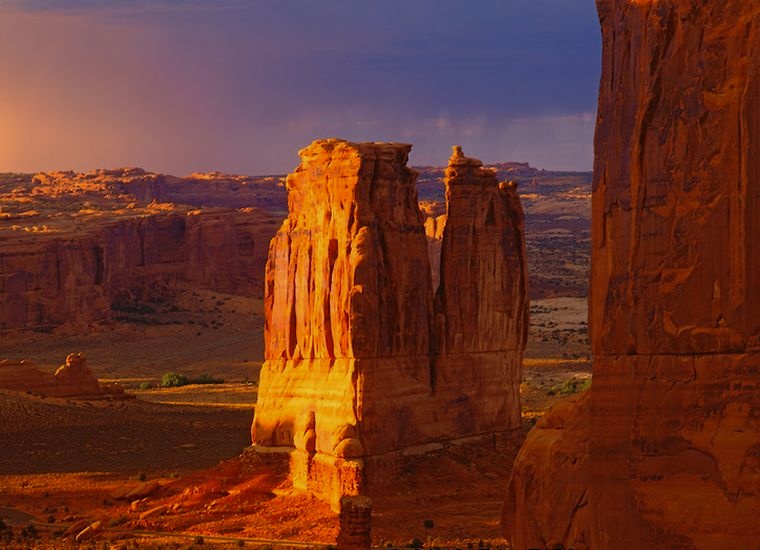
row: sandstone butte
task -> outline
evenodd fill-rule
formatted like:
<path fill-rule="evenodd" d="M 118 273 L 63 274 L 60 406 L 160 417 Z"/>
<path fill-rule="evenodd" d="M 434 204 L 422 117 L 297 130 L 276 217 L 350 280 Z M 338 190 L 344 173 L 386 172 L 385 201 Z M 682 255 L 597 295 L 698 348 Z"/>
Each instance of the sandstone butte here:
<path fill-rule="evenodd" d="M 0 361 L 0 389 L 27 392 L 48 397 L 95 397 L 107 394 L 122 394 L 124 389 L 114 385 L 102 386 L 87 365 L 85 356 L 80 353 L 72 353 L 67 356 L 64 364 L 59 367 L 53 375 L 36 367 L 33 363 L 26 361 L 17 362 L 6 360 Z"/>
<path fill-rule="evenodd" d="M 593 387 L 579 399 L 547 415 L 530 434 L 517 459 L 510 482 L 503 523 L 507 535 L 516 549 L 541 548 L 559 541 L 569 548 L 757 549 L 760 538 L 760 216 L 760 154 L 760 2 L 598 0 L 603 36 L 603 60 L 594 175 L 592 277 L 590 304 L 590 329 L 594 354 Z"/>
<path fill-rule="evenodd" d="M 186 179 L 148 173 L 140 169 L 100 170 L 84 174 L 60 172 L 38 174 L 25 180 L 0 181 L 0 330 L 43 328 L 66 324 L 84 328 L 93 323 L 110 320 L 114 303 L 192 288 L 253 294 L 263 293 L 261 276 L 266 260 L 268 239 L 276 232 L 275 218 L 259 208 L 204 208 L 201 189 L 209 189 L 211 204 L 220 204 L 223 196 L 230 206 L 255 203 L 258 187 L 251 182 L 215 174 L 204 178 L 197 173 Z M 159 202 L 177 198 L 188 203 L 178 204 Z M 266 205 L 271 192 L 260 192 Z"/>
<path fill-rule="evenodd" d="M 300 152 L 301 164 L 287 179 L 289 213 L 270 246 L 265 285 L 265 356 L 252 431 L 253 447 L 261 452 L 276 450 L 290 453 L 292 483 L 326 499 L 337 509 L 341 496 L 364 494 L 397 470 L 409 454 L 422 453 L 456 440 L 507 440 L 520 430 L 519 382 L 527 327 L 527 301 L 523 215 L 515 187 L 498 183 L 493 172 L 455 148 L 446 171 L 447 222 L 441 240 L 440 285 L 434 294 L 424 219 L 417 202 L 416 173 L 406 166 L 410 145 L 391 143 L 354 143 L 333 139 L 314 142 Z"/>

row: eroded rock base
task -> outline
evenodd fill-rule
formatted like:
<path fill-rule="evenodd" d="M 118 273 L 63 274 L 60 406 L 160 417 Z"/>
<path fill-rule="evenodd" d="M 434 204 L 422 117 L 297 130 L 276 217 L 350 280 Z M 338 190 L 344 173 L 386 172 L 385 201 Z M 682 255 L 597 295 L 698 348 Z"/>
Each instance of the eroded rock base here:
<path fill-rule="evenodd" d="M 339 522 L 339 534 L 337 540 L 337 546 L 339 550 L 363 550 L 371 547 L 371 518 L 372 504 L 371 500 L 365 497 L 356 497 L 346 496 L 341 499 L 340 503 Z"/>
<path fill-rule="evenodd" d="M 512 545 L 517 548 L 543 547 L 557 541 L 575 549 L 620 547 L 643 548 L 751 548 L 760 540 L 760 526 L 755 519 L 760 509 L 760 354 L 717 354 L 696 356 L 666 355 L 597 358 L 594 365 L 594 384 L 583 396 L 550 412 L 531 433 L 517 459 L 510 485 L 511 500 L 506 505 L 504 527 L 512 530 Z"/>
<path fill-rule="evenodd" d="M 521 364 L 527 329 L 527 301 L 523 215 L 515 187 L 498 181 L 494 173 L 455 147 L 446 172 L 448 218 L 442 231 L 439 288 L 433 292 L 429 247 L 415 187 L 416 173 L 406 166 L 411 145 L 392 143 L 354 143 L 331 139 L 318 141 L 299 152 L 302 164 L 287 178 L 289 214 L 270 246 L 265 289 L 265 362 L 262 367 L 251 441 L 257 446 L 294 448 L 290 458 L 294 485 L 328 499 L 335 509 L 341 496 L 365 493 L 368 480 L 379 480 L 400 466 L 407 451 L 439 446 L 456 438 L 489 437 L 521 429 L 519 388 Z"/>
<path fill-rule="evenodd" d="M 378 455 L 353 458 L 340 458 L 317 452 L 309 452 L 292 447 L 253 445 L 252 450 L 262 456 L 280 463 L 287 463 L 291 482 L 294 488 L 317 496 L 329 503 L 334 512 L 339 513 L 342 498 L 346 496 L 374 496 L 384 494 L 398 484 L 407 468 L 422 457 L 444 453 L 456 448 L 476 447 L 480 449 L 492 449 L 514 456 L 523 439 L 522 429 L 496 432 L 408 447 Z"/>

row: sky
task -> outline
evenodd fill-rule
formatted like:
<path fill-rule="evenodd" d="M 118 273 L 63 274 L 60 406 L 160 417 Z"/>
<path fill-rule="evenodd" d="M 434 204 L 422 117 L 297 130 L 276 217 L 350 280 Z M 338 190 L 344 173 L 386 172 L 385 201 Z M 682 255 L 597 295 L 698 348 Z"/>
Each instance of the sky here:
<path fill-rule="evenodd" d="M 315 139 L 337 137 L 357 141 L 399 141 L 413 144 L 411 165 L 445 165 L 452 144 L 461 144 L 466 154 L 488 162 L 518 161 L 553 170 L 591 170 L 600 56 L 600 28 L 592 0 L 0 0 L 0 172 L 136 166 L 177 175 L 213 170 L 244 174 L 277 174 L 291 171 L 298 163 L 297 151 Z"/>

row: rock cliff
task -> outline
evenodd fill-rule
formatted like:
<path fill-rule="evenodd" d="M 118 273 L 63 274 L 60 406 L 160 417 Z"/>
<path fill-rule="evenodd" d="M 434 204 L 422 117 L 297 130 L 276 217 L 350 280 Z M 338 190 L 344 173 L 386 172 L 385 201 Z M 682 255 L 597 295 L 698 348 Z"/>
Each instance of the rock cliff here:
<path fill-rule="evenodd" d="M 463 437 L 510 433 L 520 428 L 519 381 L 527 312 L 522 213 L 514 189 L 499 185 L 493 173 L 459 153 L 451 158 L 449 214 L 443 234 L 440 287 L 434 300 L 427 239 L 415 187 L 416 173 L 405 166 L 411 146 L 391 143 L 355 143 L 323 139 L 300 151 L 301 165 L 287 179 L 289 214 L 270 246 L 265 293 L 266 361 L 262 369 L 252 436 L 256 447 L 296 448 L 291 457 L 294 483 L 329 498 L 335 506 L 342 495 L 360 493 L 384 464 L 397 463 L 409 449 Z M 489 332 L 478 336 L 469 329 L 474 325 Z"/>
<path fill-rule="evenodd" d="M 760 158 L 756 153 L 760 107 L 760 5 L 750 2 L 598 0 L 604 47 L 594 178 L 590 329 L 594 353 L 593 386 L 574 408 L 551 412 L 529 436 L 514 466 L 503 525 L 515 548 L 541 547 L 557 541 L 574 548 L 748 548 L 756 546 L 760 533 L 756 518 L 760 510 L 760 392 L 760 255 L 760 195 Z"/>
<path fill-rule="evenodd" d="M 260 244 L 272 230 L 269 216 L 234 211 L 226 213 L 163 212 L 102 222 L 75 232 L 44 234 L 22 234 L 1 244 L 0 252 L 0 329 L 39 328 L 68 324 L 84 327 L 92 323 L 109 320 L 113 303 L 156 293 L 169 293 L 188 288 L 205 288 L 228 292 L 261 293 L 261 278 L 255 274 L 265 263 L 265 247 Z"/>
<path fill-rule="evenodd" d="M 96 170 L 86 174 L 60 172 L 0 180 L 0 329 L 41 329 L 68 323 L 83 328 L 92 323 L 110 320 L 113 305 L 131 299 L 192 288 L 251 294 L 263 294 L 262 272 L 267 258 L 267 243 L 276 230 L 274 218 L 264 211 L 250 208 L 227 209 L 213 208 L 201 210 L 185 205 L 157 202 L 176 192 L 177 182 L 169 186 L 164 175 L 146 173 L 141 169 Z"/>

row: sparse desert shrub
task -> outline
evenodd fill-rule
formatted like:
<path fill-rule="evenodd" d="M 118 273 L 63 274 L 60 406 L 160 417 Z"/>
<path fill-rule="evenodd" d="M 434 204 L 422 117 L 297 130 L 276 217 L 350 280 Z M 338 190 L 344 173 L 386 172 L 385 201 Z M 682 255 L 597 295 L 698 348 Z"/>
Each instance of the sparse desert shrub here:
<path fill-rule="evenodd" d="M 194 539 L 194 544 L 197 545 L 204 545 L 205 543 L 204 538 L 201 536 L 196 536 Z"/>
<path fill-rule="evenodd" d="M 563 383 L 555 385 L 548 391 L 548 395 L 569 395 L 584 391 L 591 387 L 591 378 L 580 380 L 574 377 L 572 377 Z"/>
<path fill-rule="evenodd" d="M 162 377 L 160 384 L 161 387 L 177 387 L 187 385 L 190 383 L 190 380 L 184 375 L 172 372 L 166 372 Z"/>
<path fill-rule="evenodd" d="M 140 390 L 146 390 L 151 389 L 152 385 L 148 382 L 142 382 L 138 386 Z"/>
<path fill-rule="evenodd" d="M 414 548 L 416 549 L 423 548 L 423 544 L 421 540 L 417 538 L 416 538 L 407 544 L 407 548 Z"/>
<path fill-rule="evenodd" d="M 224 383 L 224 379 L 220 378 L 216 378 L 211 375 L 207 373 L 203 373 L 197 377 L 190 379 L 190 383 L 195 384 L 220 384 Z"/>
<path fill-rule="evenodd" d="M 428 519 L 424 520 L 423 524 L 426 529 L 433 529 L 434 527 L 434 521 L 431 519 Z"/>

